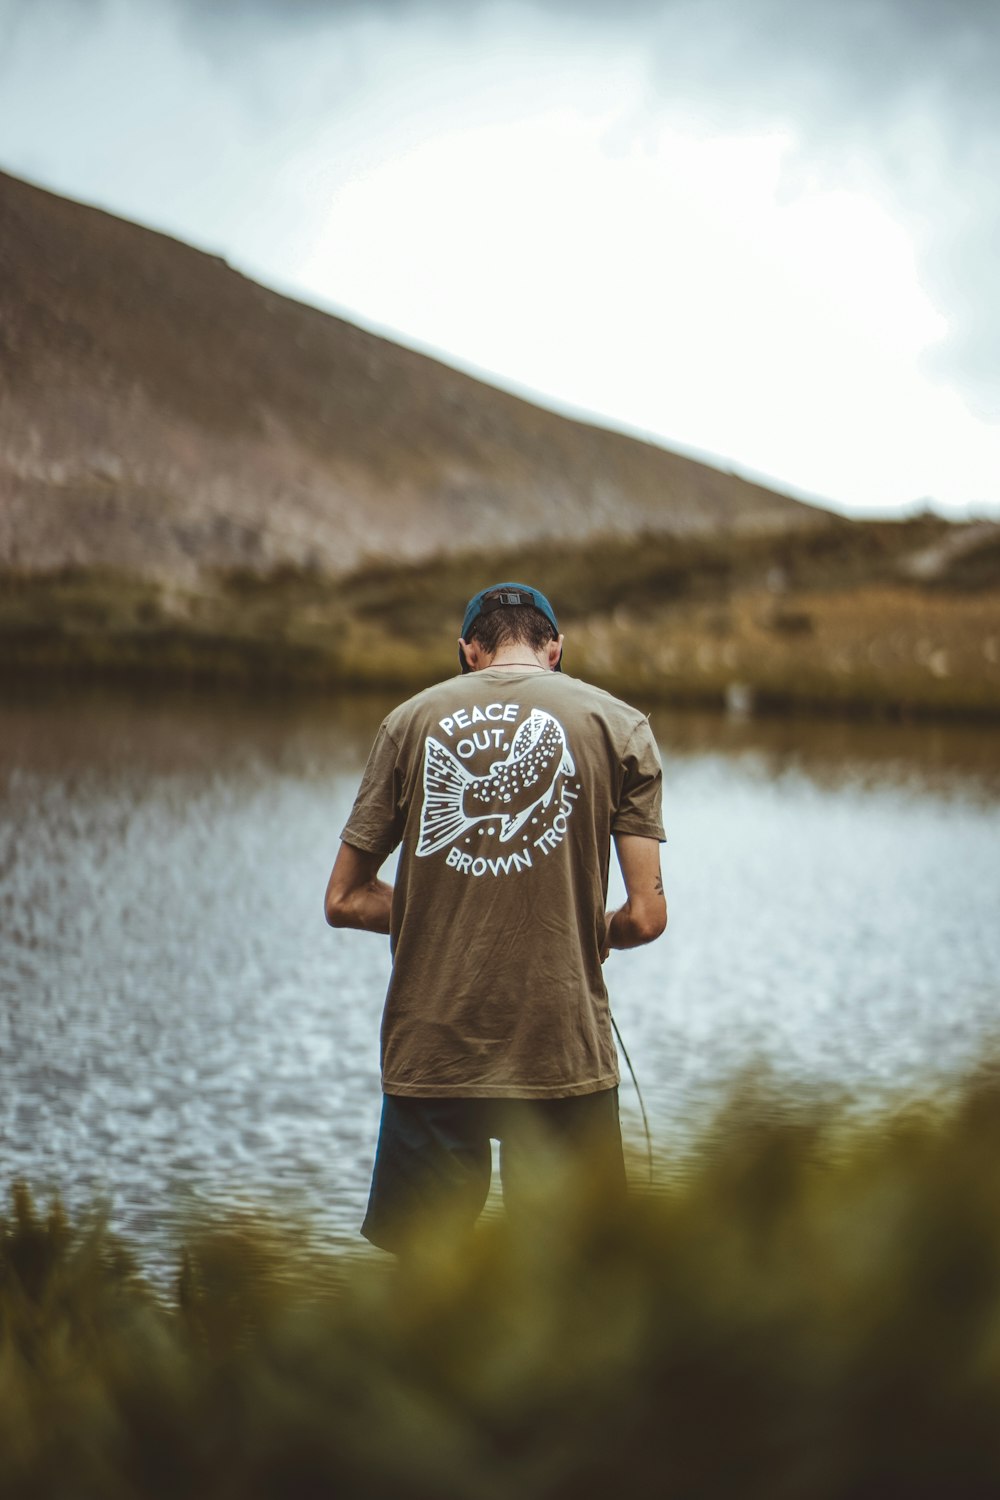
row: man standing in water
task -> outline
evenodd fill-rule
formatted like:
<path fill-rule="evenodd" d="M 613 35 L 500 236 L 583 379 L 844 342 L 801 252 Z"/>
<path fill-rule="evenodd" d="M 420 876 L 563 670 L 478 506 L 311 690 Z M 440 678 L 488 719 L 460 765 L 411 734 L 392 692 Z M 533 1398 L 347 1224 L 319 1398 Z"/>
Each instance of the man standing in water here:
<path fill-rule="evenodd" d="M 560 671 L 563 642 L 551 604 L 537 589 L 507 582 L 480 591 L 468 604 L 458 648 L 462 674 L 417 694 L 387 717 L 376 738 L 327 888 L 324 910 L 329 924 L 390 935 L 393 964 L 381 1027 L 383 1110 L 369 1205 L 361 1233 L 389 1251 L 401 1249 L 411 1228 L 441 1204 L 473 1223 L 485 1201 L 491 1174 L 491 1138 L 500 1140 L 504 1199 L 513 1206 L 533 1156 L 550 1149 L 599 1162 L 615 1192 L 625 1187 L 617 1092 L 619 1077 L 602 965 L 610 949 L 644 945 L 663 933 L 667 917 L 659 866 L 661 773 L 658 754 L 646 717 L 614 697 Z M 606 912 L 609 859 L 613 839 L 628 896 L 620 910 Z M 383 861 L 402 845 L 394 886 L 378 879 Z"/>

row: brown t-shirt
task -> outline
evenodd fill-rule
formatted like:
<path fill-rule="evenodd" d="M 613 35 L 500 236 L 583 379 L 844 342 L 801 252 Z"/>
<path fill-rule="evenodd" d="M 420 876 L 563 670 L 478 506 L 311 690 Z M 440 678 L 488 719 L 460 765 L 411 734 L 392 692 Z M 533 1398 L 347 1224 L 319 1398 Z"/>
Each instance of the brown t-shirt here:
<path fill-rule="evenodd" d="M 383 1091 L 398 1095 L 545 1098 L 587 1094 L 617 1085 L 618 1069 L 601 962 L 612 834 L 634 834 L 662 840 L 660 760 L 645 716 L 601 690 L 562 673 L 528 669 L 489 668 L 437 684 L 397 708 L 381 725 L 342 840 L 364 851 L 386 855 L 402 843 L 391 914 L 392 971 L 382 1024 Z"/>

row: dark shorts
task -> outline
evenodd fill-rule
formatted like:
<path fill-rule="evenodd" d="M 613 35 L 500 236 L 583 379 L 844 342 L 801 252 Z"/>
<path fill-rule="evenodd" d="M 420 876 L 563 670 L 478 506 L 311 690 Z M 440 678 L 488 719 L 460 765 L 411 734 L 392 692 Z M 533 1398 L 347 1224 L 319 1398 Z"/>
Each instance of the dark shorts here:
<path fill-rule="evenodd" d="M 385 1094 L 367 1215 L 360 1231 L 374 1246 L 397 1252 L 416 1229 L 447 1221 L 470 1228 L 485 1204 L 491 1181 L 493 1139 L 500 1141 L 500 1164 L 504 1201 L 509 1214 L 525 1212 L 551 1165 L 580 1162 L 600 1177 L 601 1190 L 623 1195 L 625 1176 L 616 1089 L 584 1095 L 553 1099 L 414 1098 Z"/>

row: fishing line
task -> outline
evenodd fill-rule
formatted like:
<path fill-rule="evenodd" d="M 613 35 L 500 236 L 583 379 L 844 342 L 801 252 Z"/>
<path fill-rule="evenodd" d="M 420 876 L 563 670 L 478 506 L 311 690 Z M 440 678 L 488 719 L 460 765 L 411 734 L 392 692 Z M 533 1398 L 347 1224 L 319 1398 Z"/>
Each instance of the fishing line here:
<path fill-rule="evenodd" d="M 635 1090 L 639 1103 L 646 1140 L 649 1184 L 653 1185 L 653 1153 L 652 1142 L 647 1113 L 636 1073 L 615 1018 L 612 1013 L 611 1022 L 618 1045 L 625 1059 Z"/>

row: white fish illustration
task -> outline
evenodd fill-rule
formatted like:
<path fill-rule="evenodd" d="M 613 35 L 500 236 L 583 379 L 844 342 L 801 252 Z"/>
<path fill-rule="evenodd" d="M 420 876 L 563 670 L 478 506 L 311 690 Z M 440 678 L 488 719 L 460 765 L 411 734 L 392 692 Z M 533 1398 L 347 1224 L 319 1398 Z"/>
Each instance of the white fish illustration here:
<path fill-rule="evenodd" d="M 424 797 L 416 856 L 426 856 L 441 850 L 471 827 L 488 818 L 499 819 L 499 842 L 509 842 L 539 805 L 549 806 L 559 775 L 573 775 L 576 769 L 561 724 L 549 713 L 535 708 L 517 728 L 506 759 L 493 762 L 488 774 L 477 777 L 464 767 L 447 746 L 431 736 L 426 740 L 424 770 Z"/>

